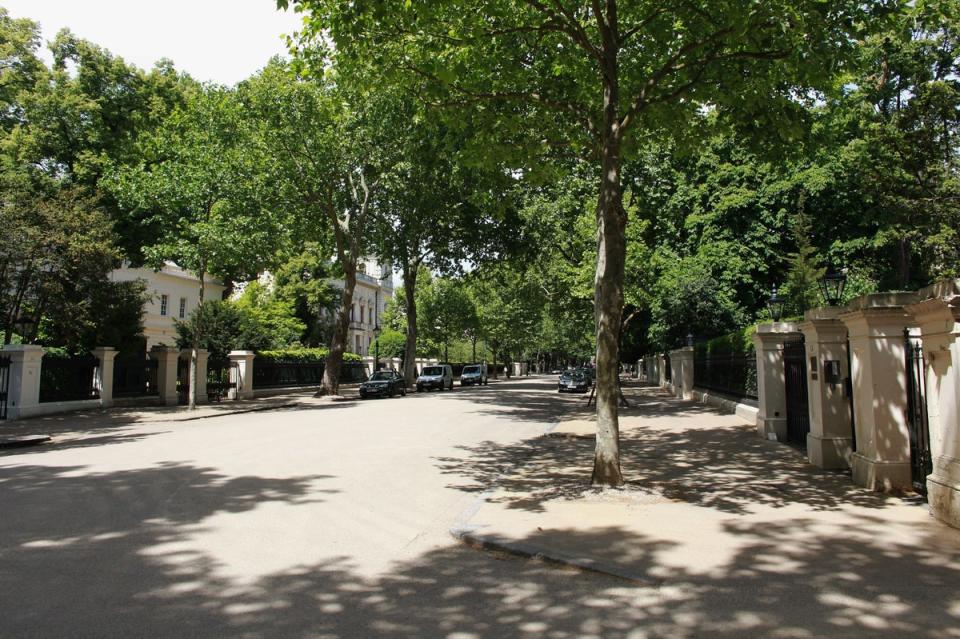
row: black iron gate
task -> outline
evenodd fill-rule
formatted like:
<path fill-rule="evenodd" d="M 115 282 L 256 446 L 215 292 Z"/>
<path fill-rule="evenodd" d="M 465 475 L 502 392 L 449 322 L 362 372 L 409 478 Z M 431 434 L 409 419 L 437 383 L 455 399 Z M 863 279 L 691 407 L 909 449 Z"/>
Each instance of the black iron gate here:
<path fill-rule="evenodd" d="M 10 364 L 11 360 L 9 355 L 5 356 L 0 356 L 0 420 L 7 420 L 7 411 L 10 376 Z"/>
<path fill-rule="evenodd" d="M 910 444 L 912 483 L 915 490 L 922 495 L 926 495 L 926 478 L 932 471 L 932 458 L 930 448 L 929 428 L 925 397 L 925 364 L 921 341 L 910 336 L 908 328 L 904 332 L 907 387 L 907 416 Z"/>
<path fill-rule="evenodd" d="M 805 447 L 807 435 L 810 431 L 805 344 L 804 338 L 784 342 L 785 383 L 787 434 L 787 440 L 798 445 Z"/>

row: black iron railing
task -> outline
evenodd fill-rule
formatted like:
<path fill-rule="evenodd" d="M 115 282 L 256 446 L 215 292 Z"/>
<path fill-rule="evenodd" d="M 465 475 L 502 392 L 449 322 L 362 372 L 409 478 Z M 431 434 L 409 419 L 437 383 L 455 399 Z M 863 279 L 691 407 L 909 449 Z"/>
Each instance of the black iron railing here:
<path fill-rule="evenodd" d="M 239 364 L 233 362 L 228 358 L 210 358 L 207 363 L 207 389 L 208 399 L 212 401 L 219 401 L 228 396 L 230 389 L 236 388 L 237 384 L 235 380 L 239 379 L 239 375 L 232 370 L 239 368 Z"/>
<path fill-rule="evenodd" d="M 114 398 L 153 396 L 157 396 L 159 392 L 157 375 L 159 362 L 142 354 L 132 355 L 119 355 L 114 359 L 113 380 L 113 394 Z"/>
<path fill-rule="evenodd" d="M 92 399 L 99 399 L 100 393 L 95 384 L 95 372 L 99 364 L 99 359 L 91 355 L 71 357 L 44 357 L 41 366 L 39 402 L 43 403 L 63 401 L 74 401 Z"/>
<path fill-rule="evenodd" d="M 255 359 L 253 370 L 253 389 L 307 387 L 321 385 L 325 368 L 325 362 L 307 362 L 276 360 L 265 360 Z M 367 373 L 366 366 L 361 362 L 343 362 L 340 377 L 340 383 L 357 383 L 367 380 Z"/>
<path fill-rule="evenodd" d="M 758 399 L 756 356 L 752 353 L 735 353 L 731 354 L 719 354 L 694 357 L 694 386 L 738 398 Z"/>

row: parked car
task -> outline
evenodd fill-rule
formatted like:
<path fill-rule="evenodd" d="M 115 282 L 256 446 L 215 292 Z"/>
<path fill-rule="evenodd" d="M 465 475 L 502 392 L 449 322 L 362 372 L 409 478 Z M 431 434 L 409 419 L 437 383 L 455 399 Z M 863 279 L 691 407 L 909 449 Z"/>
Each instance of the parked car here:
<path fill-rule="evenodd" d="M 374 397 L 392 397 L 398 393 L 404 397 L 406 394 L 406 387 L 403 377 L 395 371 L 390 370 L 388 371 L 377 371 L 365 382 L 360 385 L 359 392 L 361 398 Z"/>
<path fill-rule="evenodd" d="M 488 379 L 487 364 L 472 364 L 464 367 L 461 374 L 461 386 L 478 385 L 488 385 Z"/>
<path fill-rule="evenodd" d="M 453 375 L 451 366 L 447 364 L 425 366 L 416 381 L 417 392 L 433 389 L 443 390 L 448 389 L 452 390 L 454 387 Z"/>
<path fill-rule="evenodd" d="M 591 383 L 582 370 L 567 371 L 560 375 L 558 386 L 558 392 L 586 392 L 590 389 Z"/>

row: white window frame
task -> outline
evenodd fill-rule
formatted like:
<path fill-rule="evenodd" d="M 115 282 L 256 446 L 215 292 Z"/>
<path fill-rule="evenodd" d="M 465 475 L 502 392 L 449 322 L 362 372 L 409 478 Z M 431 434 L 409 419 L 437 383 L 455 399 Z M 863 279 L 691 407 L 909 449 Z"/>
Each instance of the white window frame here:
<path fill-rule="evenodd" d="M 187 299 L 186 297 L 180 297 L 179 306 L 179 319 L 185 319 L 186 315 L 186 311 Z"/>
<path fill-rule="evenodd" d="M 160 316 L 168 316 L 168 310 L 169 296 L 166 294 L 161 294 L 160 299 Z"/>

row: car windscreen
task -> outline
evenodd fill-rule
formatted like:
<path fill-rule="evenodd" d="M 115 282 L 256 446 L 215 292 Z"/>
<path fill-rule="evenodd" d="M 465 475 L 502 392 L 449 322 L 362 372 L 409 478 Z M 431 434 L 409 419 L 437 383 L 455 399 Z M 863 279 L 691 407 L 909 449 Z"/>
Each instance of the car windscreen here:
<path fill-rule="evenodd" d="M 568 379 L 580 380 L 584 379 L 584 373 L 577 371 L 570 373 L 565 373 L 561 376 Z"/>
<path fill-rule="evenodd" d="M 439 376 L 443 375 L 443 368 L 438 366 L 433 366 L 431 367 L 425 367 L 422 372 L 422 375 L 429 376 Z"/>
<path fill-rule="evenodd" d="M 376 372 L 370 377 L 370 381 L 384 380 L 388 380 L 392 379 L 392 374 L 387 372 Z"/>
<path fill-rule="evenodd" d="M 471 366 L 469 367 L 464 367 L 463 371 L 461 372 L 464 374 L 475 374 L 480 372 L 480 367 L 478 366 Z"/>

